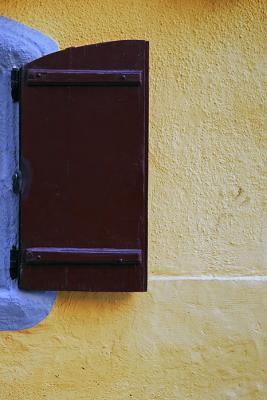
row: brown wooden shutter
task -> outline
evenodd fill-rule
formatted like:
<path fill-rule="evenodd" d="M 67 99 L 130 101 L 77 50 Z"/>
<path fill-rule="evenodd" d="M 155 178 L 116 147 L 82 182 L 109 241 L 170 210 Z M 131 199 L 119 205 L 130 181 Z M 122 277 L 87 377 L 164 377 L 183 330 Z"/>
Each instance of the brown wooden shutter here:
<path fill-rule="evenodd" d="M 20 234 L 20 247 L 21 257 L 19 279 L 19 287 L 23 289 L 44 290 L 132 291 L 145 291 L 147 286 L 147 189 L 148 105 L 148 43 L 144 41 L 119 41 L 63 50 L 38 59 L 24 66 L 21 72 L 21 95 L 20 99 L 21 117 L 21 166 L 23 185 L 21 197 Z"/>

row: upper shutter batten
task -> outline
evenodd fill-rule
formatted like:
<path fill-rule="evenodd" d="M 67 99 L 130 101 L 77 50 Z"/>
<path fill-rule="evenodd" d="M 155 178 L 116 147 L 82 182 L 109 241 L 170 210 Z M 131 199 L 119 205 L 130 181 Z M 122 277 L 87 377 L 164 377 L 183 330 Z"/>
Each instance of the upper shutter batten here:
<path fill-rule="evenodd" d="M 139 86 L 142 82 L 142 71 L 130 70 L 116 70 L 112 71 L 106 70 L 80 70 L 50 69 L 27 69 L 26 82 L 29 85 L 41 86 L 58 85 L 96 85 L 112 85 L 125 86 L 134 85 Z"/>

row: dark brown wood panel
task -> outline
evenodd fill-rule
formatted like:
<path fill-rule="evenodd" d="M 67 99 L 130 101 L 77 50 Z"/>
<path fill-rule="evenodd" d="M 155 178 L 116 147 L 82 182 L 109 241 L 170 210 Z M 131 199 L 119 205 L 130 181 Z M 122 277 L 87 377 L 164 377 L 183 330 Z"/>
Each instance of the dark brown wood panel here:
<path fill-rule="evenodd" d="M 24 289 L 47 290 L 142 291 L 146 290 L 147 274 L 147 190 L 148 62 L 148 43 L 144 41 L 120 41 L 68 49 L 40 58 L 25 66 L 22 71 L 21 102 L 21 167 L 23 179 L 23 188 L 21 199 L 20 240 L 21 260 L 19 286 Z"/>

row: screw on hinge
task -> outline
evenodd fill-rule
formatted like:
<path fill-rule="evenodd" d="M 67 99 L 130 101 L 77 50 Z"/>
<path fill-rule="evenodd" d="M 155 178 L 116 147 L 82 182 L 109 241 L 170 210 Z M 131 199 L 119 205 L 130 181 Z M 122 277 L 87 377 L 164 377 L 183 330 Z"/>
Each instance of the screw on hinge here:
<path fill-rule="evenodd" d="M 16 67 L 13 67 L 11 71 L 11 94 L 14 102 L 18 101 L 19 100 L 20 92 L 20 69 Z"/>
<path fill-rule="evenodd" d="M 21 190 L 22 186 L 22 176 L 21 171 L 16 171 L 12 177 L 12 187 L 13 191 L 15 194 L 19 194 Z"/>
<path fill-rule="evenodd" d="M 14 245 L 10 251 L 10 276 L 12 280 L 16 279 L 18 277 L 20 258 L 20 252 L 16 247 Z"/>

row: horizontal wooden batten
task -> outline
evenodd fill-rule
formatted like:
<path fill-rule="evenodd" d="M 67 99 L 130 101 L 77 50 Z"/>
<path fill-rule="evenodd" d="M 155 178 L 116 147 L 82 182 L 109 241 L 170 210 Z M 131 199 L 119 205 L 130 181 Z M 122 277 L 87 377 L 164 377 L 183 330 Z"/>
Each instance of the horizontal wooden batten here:
<path fill-rule="evenodd" d="M 35 264 L 39 265 L 50 264 L 56 265 L 85 264 L 91 265 L 96 264 L 108 265 L 113 264 L 132 264 L 134 265 L 141 264 L 142 260 L 142 251 L 139 249 L 122 249 L 100 248 L 62 248 L 43 247 L 39 248 L 27 248 L 22 253 L 22 264 Z"/>
<path fill-rule="evenodd" d="M 142 84 L 142 71 L 136 70 L 71 70 L 57 69 L 26 69 L 25 80 L 28 86 L 80 86 L 139 86 Z"/>

